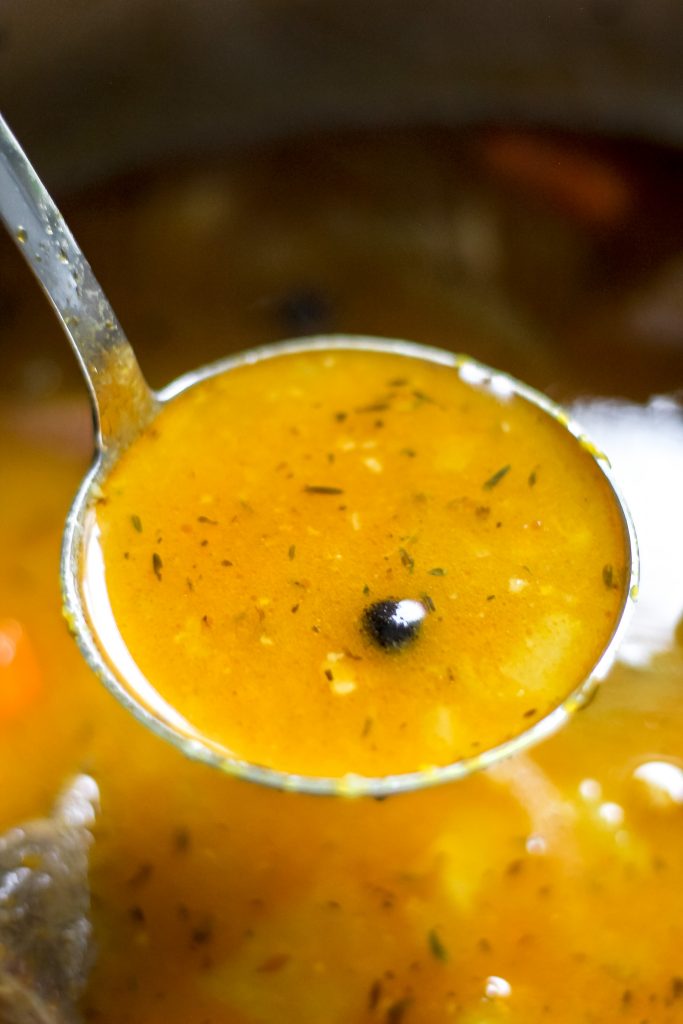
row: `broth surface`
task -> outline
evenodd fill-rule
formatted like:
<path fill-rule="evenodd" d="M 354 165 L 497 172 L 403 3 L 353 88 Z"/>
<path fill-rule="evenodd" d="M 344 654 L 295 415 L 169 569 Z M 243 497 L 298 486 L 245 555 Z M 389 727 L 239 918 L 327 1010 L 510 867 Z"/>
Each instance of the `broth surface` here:
<path fill-rule="evenodd" d="M 594 703 L 549 742 L 462 783 L 382 801 L 323 799 L 265 791 L 190 762 L 142 728 L 89 674 L 61 620 L 57 572 L 63 519 L 90 457 L 90 427 L 83 389 L 59 331 L 8 242 L 0 287 L 4 372 L 0 381 L 0 630 L 3 655 L 0 671 L 0 829 L 47 812 L 66 777 L 83 770 L 97 779 L 102 798 L 90 868 L 98 958 L 81 1006 L 86 1021 L 101 1024 L 540 1024 L 679 1024 L 683 1017 L 683 647 L 681 633 L 683 558 L 678 481 L 683 478 L 683 434 L 677 397 L 647 399 L 683 381 L 680 153 L 520 133 L 398 133 L 276 146 L 205 169 L 149 177 L 80 197 L 65 211 L 155 381 L 163 384 L 187 367 L 274 337 L 328 330 L 397 335 L 466 351 L 567 401 L 583 395 L 579 418 L 611 455 L 636 521 L 644 558 L 641 597 L 622 657 Z M 620 203 L 581 199 L 599 167 L 598 197 L 615 181 Z M 515 139 L 514 174 L 497 139 Z M 571 153 L 571 174 L 557 177 Z"/>
<path fill-rule="evenodd" d="M 629 582 L 627 545 L 616 499 L 593 458 L 555 418 L 511 391 L 503 376 L 484 377 L 470 362 L 458 370 L 404 355 L 345 349 L 284 355 L 243 366 L 201 383 L 171 401 L 117 463 L 94 510 L 104 571 L 96 586 L 88 555 L 83 568 L 96 633 L 100 598 L 110 606 L 123 641 L 143 676 L 187 724 L 187 730 L 253 763 L 310 775 L 387 774 L 443 764 L 497 746 L 551 711 L 587 678 L 613 634 Z M 364 612 L 387 600 L 414 602 L 420 630 L 401 651 L 384 648 L 364 625 Z"/>

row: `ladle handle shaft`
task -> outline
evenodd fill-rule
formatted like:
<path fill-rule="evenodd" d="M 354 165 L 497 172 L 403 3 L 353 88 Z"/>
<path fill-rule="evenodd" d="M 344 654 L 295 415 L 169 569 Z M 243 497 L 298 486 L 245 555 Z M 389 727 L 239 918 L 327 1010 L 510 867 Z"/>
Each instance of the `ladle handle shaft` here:
<path fill-rule="evenodd" d="M 65 221 L 4 120 L 0 114 L 0 216 L 56 311 L 78 359 L 90 390 L 97 416 L 98 442 L 105 456 L 110 448 L 125 446 L 156 412 L 157 400 L 145 381 L 133 351 L 106 297 Z"/>

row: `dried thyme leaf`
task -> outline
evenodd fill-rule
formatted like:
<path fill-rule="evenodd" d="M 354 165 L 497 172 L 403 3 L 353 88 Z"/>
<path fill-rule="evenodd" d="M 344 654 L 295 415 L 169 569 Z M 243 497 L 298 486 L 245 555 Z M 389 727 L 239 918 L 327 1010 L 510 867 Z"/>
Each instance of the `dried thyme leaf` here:
<path fill-rule="evenodd" d="M 434 567 L 436 568 L 429 569 L 428 572 L 429 575 L 441 577 L 447 575 L 447 571 L 440 567 Z"/>
<path fill-rule="evenodd" d="M 136 514 L 132 514 L 130 518 L 133 527 L 138 533 L 142 533 L 142 525 L 140 517 Z"/>
<path fill-rule="evenodd" d="M 382 994 L 382 983 L 381 979 L 376 979 L 372 984 L 368 994 L 368 1010 L 372 1012 L 377 1006 Z"/>
<path fill-rule="evenodd" d="M 385 1019 L 387 1024 L 402 1024 L 406 1013 L 413 1002 L 413 997 L 407 996 L 390 1005 L 387 1010 Z"/>
<path fill-rule="evenodd" d="M 163 563 L 160 555 L 155 551 L 152 555 L 152 565 L 154 573 L 160 582 L 162 578 Z"/>
<path fill-rule="evenodd" d="M 414 564 L 414 560 L 410 554 L 405 548 L 401 547 L 399 551 L 400 556 L 403 566 L 407 568 L 409 572 L 413 573 L 415 562 Z"/>
<path fill-rule="evenodd" d="M 611 564 L 604 564 L 602 571 L 602 577 L 604 585 L 609 589 L 618 589 L 618 582 L 616 578 L 616 574 L 614 568 Z"/>
<path fill-rule="evenodd" d="M 412 393 L 413 395 L 419 402 L 435 404 L 435 400 L 421 390 L 414 389 Z"/>
<path fill-rule="evenodd" d="M 344 493 L 343 489 L 337 487 L 314 485 L 307 485 L 303 488 L 305 493 L 324 495 L 339 495 Z"/>
<path fill-rule="evenodd" d="M 430 951 L 437 960 L 444 962 L 448 960 L 448 954 L 447 950 L 435 929 L 431 929 L 428 934 L 428 942 Z"/>
<path fill-rule="evenodd" d="M 291 561 L 295 558 L 296 554 L 296 546 L 293 544 L 289 546 L 288 553 L 288 557 Z"/>
<path fill-rule="evenodd" d="M 483 490 L 491 490 L 499 484 L 511 469 L 511 465 L 509 464 L 502 467 L 493 474 L 483 485 Z"/>
<path fill-rule="evenodd" d="M 365 413 L 385 411 L 390 408 L 388 402 L 380 401 L 375 403 L 360 407 L 355 408 L 355 413 Z"/>

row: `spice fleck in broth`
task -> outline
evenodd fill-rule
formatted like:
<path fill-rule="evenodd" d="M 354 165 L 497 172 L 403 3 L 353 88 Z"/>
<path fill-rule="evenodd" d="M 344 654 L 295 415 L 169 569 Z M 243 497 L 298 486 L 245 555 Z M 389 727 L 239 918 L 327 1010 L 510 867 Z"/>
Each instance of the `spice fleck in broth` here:
<path fill-rule="evenodd" d="M 306 775 L 382 775 L 447 764 L 501 744 L 547 714 L 587 678 L 615 630 L 630 575 L 621 508 L 598 464 L 557 419 L 514 392 L 507 377 L 487 374 L 466 359 L 458 369 L 404 354 L 343 348 L 285 354 L 243 365 L 203 382 L 174 399 L 114 467 L 95 510 L 106 591 L 120 635 L 142 676 L 195 733 L 253 763 Z M 91 558 L 85 569 L 96 631 L 101 593 L 89 579 Z"/>

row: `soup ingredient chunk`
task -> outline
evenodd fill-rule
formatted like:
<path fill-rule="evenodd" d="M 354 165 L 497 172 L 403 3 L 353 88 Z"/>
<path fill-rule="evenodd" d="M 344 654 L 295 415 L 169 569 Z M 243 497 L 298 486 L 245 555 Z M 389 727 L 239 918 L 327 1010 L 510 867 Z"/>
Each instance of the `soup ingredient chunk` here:
<path fill-rule="evenodd" d="M 94 780 L 86 775 L 71 781 L 60 797 L 51 817 L 27 823 L 0 836 L 0 1021 L 4 1024 L 73 1024 L 80 1019 L 77 1009 L 77 1001 L 84 987 L 92 957 L 91 925 L 89 919 L 88 851 L 92 840 L 89 827 L 94 820 L 98 793 Z"/>
<path fill-rule="evenodd" d="M 508 378 L 465 361 L 455 367 L 392 352 L 345 348 L 291 352 L 235 368 L 179 394 L 115 466 L 92 513 L 85 573 L 90 618 L 122 679 L 139 701 L 182 733 L 261 765 L 314 775 L 386 774 L 451 763 L 515 737 L 558 705 L 589 675 L 613 633 L 625 601 L 629 575 L 627 540 L 617 499 L 595 459 L 551 414 L 515 393 Z"/>

